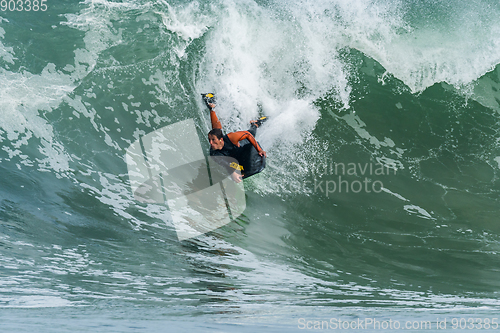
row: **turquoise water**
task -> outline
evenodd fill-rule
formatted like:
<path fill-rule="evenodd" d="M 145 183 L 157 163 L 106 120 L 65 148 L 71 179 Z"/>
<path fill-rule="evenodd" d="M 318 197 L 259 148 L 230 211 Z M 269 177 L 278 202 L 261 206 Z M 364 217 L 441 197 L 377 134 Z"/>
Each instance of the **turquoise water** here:
<path fill-rule="evenodd" d="M 12 3 L 0 4 L 0 325 L 5 332 L 58 332 L 79 331 L 126 332 L 205 331 L 228 332 L 334 330 L 398 331 L 494 330 L 500 307 L 499 213 L 500 173 L 500 4 L 496 1 L 296 1 L 216 1 L 212 2 L 82 1 L 46 1 L 47 10 L 16 11 Z M 206 155 L 210 145 L 204 140 L 210 122 L 199 93 L 215 91 L 218 98 L 218 114 L 227 132 L 248 128 L 248 121 L 263 113 L 271 117 L 256 136 L 269 155 L 265 171 L 245 181 L 246 211 L 232 223 L 195 239 L 179 242 L 166 205 L 140 203 L 133 198 L 124 151 L 140 137 L 181 120 L 193 119 Z M 339 321 L 351 322 L 368 319 L 379 320 L 379 326 L 335 326 Z"/>

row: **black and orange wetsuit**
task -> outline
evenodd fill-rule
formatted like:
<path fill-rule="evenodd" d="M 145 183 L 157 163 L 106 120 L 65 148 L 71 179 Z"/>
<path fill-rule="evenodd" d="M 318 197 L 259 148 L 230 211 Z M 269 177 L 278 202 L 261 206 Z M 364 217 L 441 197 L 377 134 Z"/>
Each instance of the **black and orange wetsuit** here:
<path fill-rule="evenodd" d="M 219 150 L 210 149 L 210 156 L 226 156 L 235 158 L 239 161 L 243 160 L 248 152 L 248 148 L 252 146 L 248 145 L 240 145 L 240 141 L 248 140 L 257 151 L 259 153 L 263 150 L 255 139 L 254 135 L 255 135 L 256 128 L 253 124 L 252 127 L 249 131 L 240 131 L 229 133 L 223 136 L 224 144 L 223 148 Z M 212 128 L 222 129 L 221 124 L 216 115 L 215 111 L 211 110 L 210 115 L 212 124 Z"/>
<path fill-rule="evenodd" d="M 251 124 L 251 128 L 247 131 L 239 131 L 230 133 L 223 135 L 224 145 L 222 149 L 218 150 L 210 149 L 210 156 L 222 156 L 234 158 L 239 162 L 235 167 L 231 162 L 228 171 L 238 168 L 243 175 L 250 175 L 259 171 L 255 170 L 255 163 L 252 159 L 252 151 L 254 147 L 258 154 L 263 150 L 254 137 L 256 132 L 257 127 Z M 215 128 L 222 129 L 221 124 L 216 115 L 215 111 L 211 110 L 210 115 L 213 129 Z M 250 143 L 239 144 L 242 140 L 246 140 Z"/>

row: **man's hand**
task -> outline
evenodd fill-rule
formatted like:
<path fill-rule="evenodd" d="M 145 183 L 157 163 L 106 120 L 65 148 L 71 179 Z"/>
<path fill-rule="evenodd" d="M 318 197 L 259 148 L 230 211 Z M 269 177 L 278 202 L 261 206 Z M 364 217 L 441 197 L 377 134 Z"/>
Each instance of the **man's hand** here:
<path fill-rule="evenodd" d="M 267 155 L 265 151 L 261 150 L 258 154 L 260 155 L 258 156 L 263 156 L 267 158 Z"/>
<path fill-rule="evenodd" d="M 236 183 L 240 183 L 242 180 L 242 175 L 239 173 L 235 171 L 231 174 L 231 176 L 232 180 L 236 182 Z"/>

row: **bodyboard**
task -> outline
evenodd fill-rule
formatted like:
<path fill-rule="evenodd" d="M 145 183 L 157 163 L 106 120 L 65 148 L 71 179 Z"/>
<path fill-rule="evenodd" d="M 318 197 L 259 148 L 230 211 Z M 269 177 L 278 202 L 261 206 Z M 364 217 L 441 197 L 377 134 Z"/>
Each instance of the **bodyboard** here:
<path fill-rule="evenodd" d="M 266 159 L 264 156 L 260 156 L 255 148 L 248 140 L 245 140 L 240 143 L 246 142 L 243 146 L 248 150 L 246 154 L 242 154 L 245 158 L 238 159 L 239 164 L 243 167 L 242 174 L 244 179 L 259 173 L 265 169 L 266 163 Z"/>

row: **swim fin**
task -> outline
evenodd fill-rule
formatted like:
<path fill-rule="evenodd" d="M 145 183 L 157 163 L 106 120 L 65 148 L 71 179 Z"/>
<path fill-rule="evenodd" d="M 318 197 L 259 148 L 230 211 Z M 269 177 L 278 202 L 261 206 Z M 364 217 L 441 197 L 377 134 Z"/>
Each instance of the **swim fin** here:
<path fill-rule="evenodd" d="M 256 120 L 251 121 L 251 124 L 253 124 L 257 126 L 258 127 L 260 127 L 262 123 L 263 123 L 268 120 L 268 117 L 267 116 L 263 116 L 261 117 Z"/>
<path fill-rule="evenodd" d="M 210 104 L 216 104 L 215 95 L 212 93 L 204 93 L 202 94 L 201 94 L 204 101 L 208 108 L 210 109 L 212 108 L 208 105 Z"/>

